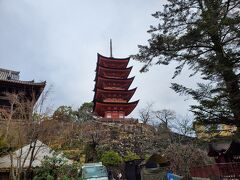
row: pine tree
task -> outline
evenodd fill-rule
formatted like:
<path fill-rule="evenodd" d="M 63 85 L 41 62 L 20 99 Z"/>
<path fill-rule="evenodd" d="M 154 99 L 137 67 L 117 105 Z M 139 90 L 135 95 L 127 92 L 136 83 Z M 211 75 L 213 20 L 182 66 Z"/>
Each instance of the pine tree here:
<path fill-rule="evenodd" d="M 205 124 L 225 124 L 237 126 L 240 133 L 240 90 L 239 83 L 240 73 L 239 69 L 240 63 L 240 0 L 168 0 L 168 4 L 164 5 L 164 10 L 156 12 L 153 16 L 159 20 L 158 26 L 150 26 L 150 30 L 148 31 L 151 35 L 147 45 L 139 45 L 139 53 L 132 57 L 145 64 L 141 70 L 142 73 L 148 71 L 149 67 L 154 64 L 161 64 L 166 65 L 174 61 L 179 63 L 174 72 L 173 78 L 179 75 L 186 65 L 192 72 L 191 76 L 200 73 L 204 83 L 198 83 L 198 89 L 191 89 L 178 84 L 172 84 L 172 87 L 177 93 L 191 95 L 194 99 L 198 101 L 198 105 L 191 106 L 191 110 L 194 114 L 197 122 Z"/>

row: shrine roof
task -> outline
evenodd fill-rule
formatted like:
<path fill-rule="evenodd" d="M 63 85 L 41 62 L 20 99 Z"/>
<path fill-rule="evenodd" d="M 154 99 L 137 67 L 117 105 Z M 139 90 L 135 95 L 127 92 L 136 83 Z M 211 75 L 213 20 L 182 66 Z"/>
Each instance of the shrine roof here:
<path fill-rule="evenodd" d="M 46 85 L 46 81 L 40 82 L 34 82 L 34 80 L 30 81 L 26 81 L 16 80 L 4 80 L 0 79 L 0 82 L 13 83 L 14 84 L 25 85 L 40 86 L 45 86 Z"/>
<path fill-rule="evenodd" d="M 240 150 L 239 152 L 240 146 L 240 140 L 234 140 L 227 139 L 223 140 L 219 142 L 213 142 L 209 144 L 209 150 L 208 155 L 211 157 L 217 156 L 222 153 L 227 154 L 232 154 L 236 155 L 236 154 L 240 155 Z"/>
<path fill-rule="evenodd" d="M 19 71 L 15 71 L 6 69 L 0 68 L 0 82 L 3 83 L 7 83 L 23 85 L 27 85 L 40 86 L 44 86 L 46 85 L 46 81 L 42 82 L 34 82 L 34 80 L 30 81 L 24 81 L 20 80 L 20 76 L 19 78 L 20 73 Z"/>
<path fill-rule="evenodd" d="M 44 86 L 46 85 L 46 81 L 42 82 L 34 82 L 34 80 L 30 81 L 26 81 L 20 80 L 19 76 L 20 72 L 11 70 L 4 69 L 0 68 L 0 82 L 5 83 L 3 82 L 7 83 L 23 85 L 27 85 L 40 86 Z"/>

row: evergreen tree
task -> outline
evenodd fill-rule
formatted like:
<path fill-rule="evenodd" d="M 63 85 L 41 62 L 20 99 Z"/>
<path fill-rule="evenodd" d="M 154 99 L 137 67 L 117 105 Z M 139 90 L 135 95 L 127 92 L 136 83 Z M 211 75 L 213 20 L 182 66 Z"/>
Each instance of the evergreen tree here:
<path fill-rule="evenodd" d="M 76 113 L 72 108 L 71 106 L 61 106 L 57 108 L 53 114 L 53 119 L 63 121 L 67 121 L 65 122 L 70 121 L 70 122 L 73 121 L 77 121 L 77 117 Z"/>
<path fill-rule="evenodd" d="M 92 109 L 93 111 L 93 102 L 86 102 L 82 104 L 80 108 L 79 108 L 77 112 L 78 120 L 80 122 L 82 122 L 92 120 L 94 119 Z"/>
<path fill-rule="evenodd" d="M 141 72 L 147 71 L 152 64 L 161 64 L 166 65 L 174 61 L 179 63 L 175 70 L 173 78 L 180 74 L 183 68 L 187 65 L 193 73 L 190 76 L 200 73 L 205 83 L 198 83 L 199 89 L 194 89 L 188 88 L 178 84 L 173 83 L 172 88 L 178 93 L 192 96 L 199 104 L 191 106 L 191 110 L 194 114 L 198 123 L 209 124 L 221 124 L 236 125 L 240 133 L 240 92 L 239 81 L 240 75 L 239 71 L 240 59 L 240 0 L 168 0 L 168 4 L 164 5 L 164 10 L 156 12 L 153 16 L 159 20 L 158 26 L 151 26 L 148 32 L 152 35 L 147 46 L 139 45 L 139 54 L 132 56 L 137 60 L 146 64 L 141 70 Z"/>

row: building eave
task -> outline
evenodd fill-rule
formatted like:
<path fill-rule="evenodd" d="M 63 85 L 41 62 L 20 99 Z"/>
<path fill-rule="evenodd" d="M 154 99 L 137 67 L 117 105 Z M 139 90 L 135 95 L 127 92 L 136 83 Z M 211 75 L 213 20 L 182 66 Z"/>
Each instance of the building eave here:
<path fill-rule="evenodd" d="M 97 53 L 98 59 L 100 57 L 111 60 L 130 60 L 130 56 L 125 58 L 120 58 L 108 57 L 104 56 L 99 53 Z"/>
<path fill-rule="evenodd" d="M 130 97 L 125 99 L 127 99 L 128 102 L 130 99 L 131 99 L 135 92 L 137 88 L 135 88 L 128 90 L 113 90 L 103 89 L 97 88 L 95 93 L 94 95 L 93 102 L 101 100 L 97 98 L 96 98 L 98 91 L 104 91 L 101 93 L 116 93 L 130 95 Z"/>
<path fill-rule="evenodd" d="M 96 106 L 98 105 L 102 107 L 101 110 L 105 108 L 103 107 L 112 106 L 126 108 L 129 110 L 127 111 L 126 109 L 124 110 L 125 109 L 121 110 L 125 112 L 125 116 L 127 116 L 134 110 L 137 105 L 139 101 L 138 99 L 137 101 L 125 103 L 113 102 L 103 102 L 95 101 L 94 103 L 94 107 L 93 112 L 96 113 L 101 116 L 105 116 L 102 114 L 98 114 L 98 112 L 96 110 Z"/>

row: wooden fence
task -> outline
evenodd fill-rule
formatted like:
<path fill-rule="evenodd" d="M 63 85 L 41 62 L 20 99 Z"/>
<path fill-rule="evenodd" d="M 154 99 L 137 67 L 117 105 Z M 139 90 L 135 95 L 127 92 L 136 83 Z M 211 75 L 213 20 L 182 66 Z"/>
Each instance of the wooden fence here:
<path fill-rule="evenodd" d="M 240 179 L 240 163 L 217 163 L 219 164 L 215 164 L 203 166 L 199 167 L 191 168 L 190 173 L 192 177 L 210 178 L 216 177 L 220 178 L 229 179 Z"/>

